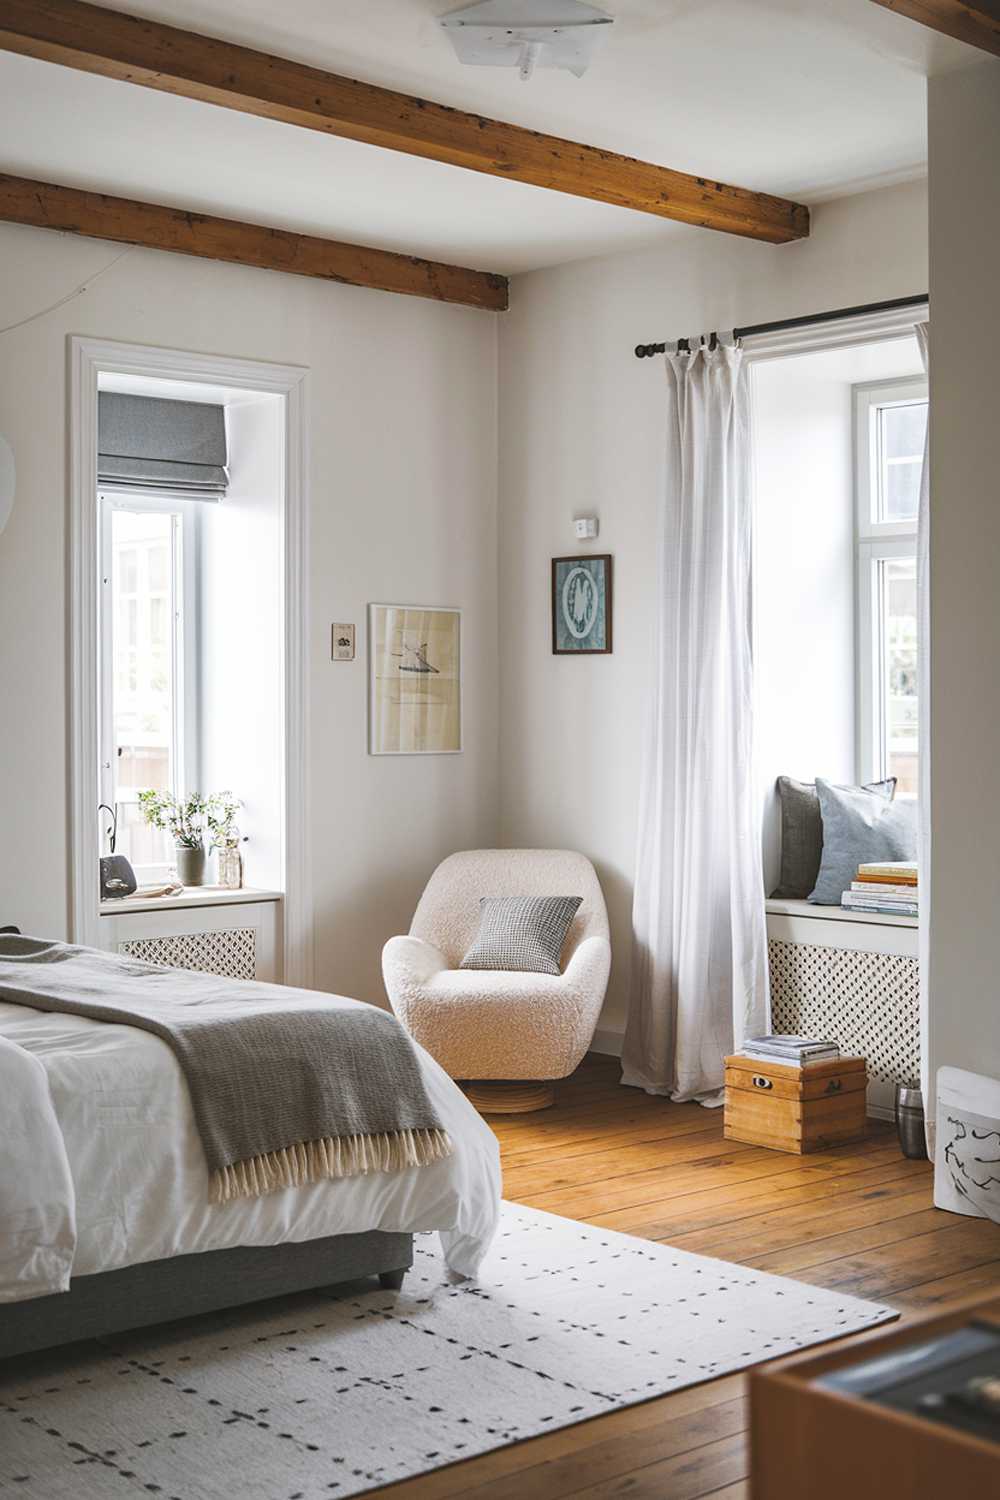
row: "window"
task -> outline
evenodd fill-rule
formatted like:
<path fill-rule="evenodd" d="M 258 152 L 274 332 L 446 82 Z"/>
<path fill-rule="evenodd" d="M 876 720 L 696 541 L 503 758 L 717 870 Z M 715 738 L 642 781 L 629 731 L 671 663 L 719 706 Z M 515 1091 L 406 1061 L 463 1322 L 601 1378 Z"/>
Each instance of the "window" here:
<path fill-rule="evenodd" d="M 854 387 L 856 444 L 857 632 L 859 699 L 859 773 L 864 780 L 898 777 L 897 795 L 916 796 L 918 788 L 917 605 L 916 555 L 918 506 L 928 411 L 926 380 L 909 380 Z"/>
<path fill-rule="evenodd" d="M 127 495 L 103 491 L 99 496 L 101 563 L 101 616 L 99 676 L 101 800 L 118 810 L 118 852 L 126 854 L 142 879 L 163 878 L 174 857 L 167 835 L 145 825 L 139 810 L 138 793 L 149 788 L 181 794 L 186 783 L 196 785 L 197 717 L 194 689 L 196 682 L 197 619 L 195 583 L 199 534 L 197 503 L 137 490 Z"/>

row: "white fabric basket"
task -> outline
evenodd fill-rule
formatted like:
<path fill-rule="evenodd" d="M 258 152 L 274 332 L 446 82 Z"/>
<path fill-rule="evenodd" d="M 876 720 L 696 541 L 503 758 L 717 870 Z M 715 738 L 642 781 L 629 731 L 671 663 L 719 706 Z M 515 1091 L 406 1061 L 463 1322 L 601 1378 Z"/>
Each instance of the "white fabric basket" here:
<path fill-rule="evenodd" d="M 952 1067 L 942 1067 L 937 1073 L 937 1120 L 934 1203 L 937 1208 L 1000 1222 L 1000 1081 Z"/>

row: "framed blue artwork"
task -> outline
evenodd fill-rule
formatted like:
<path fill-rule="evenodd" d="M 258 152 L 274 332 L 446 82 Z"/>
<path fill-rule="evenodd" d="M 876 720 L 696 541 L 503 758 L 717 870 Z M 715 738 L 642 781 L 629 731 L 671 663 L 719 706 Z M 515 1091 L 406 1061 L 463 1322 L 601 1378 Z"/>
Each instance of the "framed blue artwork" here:
<path fill-rule="evenodd" d="M 612 555 L 558 557 L 552 560 L 552 649 L 554 654 L 603 654 L 612 652 Z"/>

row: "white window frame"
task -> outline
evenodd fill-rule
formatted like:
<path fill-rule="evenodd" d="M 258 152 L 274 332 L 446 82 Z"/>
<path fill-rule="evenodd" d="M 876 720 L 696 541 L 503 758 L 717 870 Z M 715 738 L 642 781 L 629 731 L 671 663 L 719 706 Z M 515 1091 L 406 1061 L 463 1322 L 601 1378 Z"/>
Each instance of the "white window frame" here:
<path fill-rule="evenodd" d="M 69 486 L 70 698 L 70 810 L 71 856 L 69 913 L 72 941 L 99 948 L 103 942 L 97 874 L 101 832 L 96 808 L 100 797 L 97 668 L 98 599 L 101 577 L 98 538 L 97 422 L 99 382 L 103 376 L 176 380 L 282 397 L 282 527 L 283 695 L 284 699 L 282 857 L 284 880 L 282 916 L 283 982 L 307 988 L 313 983 L 314 932 L 309 805 L 309 696 L 307 691 L 309 599 L 308 548 L 308 369 L 299 367 L 72 335 L 68 336 L 70 463 Z"/>
<path fill-rule="evenodd" d="M 888 748 L 885 731 L 884 651 L 881 636 L 882 616 L 877 563 L 887 559 L 917 556 L 917 519 L 902 521 L 877 521 L 872 497 L 881 475 L 877 429 L 872 415 L 879 407 L 928 400 L 927 378 L 906 377 L 899 379 L 859 384 L 853 388 L 855 449 L 856 627 L 857 732 L 857 772 L 860 782 L 884 780 L 888 773 Z"/>
<path fill-rule="evenodd" d="M 101 487 L 98 492 L 100 566 L 98 691 L 99 695 L 99 768 L 101 800 L 114 808 L 118 800 L 113 761 L 115 750 L 114 718 L 113 613 L 109 603 L 112 584 L 112 515 L 115 510 L 168 514 L 174 518 L 173 579 L 174 614 L 171 633 L 171 661 L 174 686 L 172 740 L 174 775 L 170 790 L 179 797 L 198 789 L 200 754 L 200 570 L 202 506 L 211 502 L 182 493 L 153 489 Z M 141 882 L 166 879 L 170 868 L 168 862 L 134 866 Z"/>

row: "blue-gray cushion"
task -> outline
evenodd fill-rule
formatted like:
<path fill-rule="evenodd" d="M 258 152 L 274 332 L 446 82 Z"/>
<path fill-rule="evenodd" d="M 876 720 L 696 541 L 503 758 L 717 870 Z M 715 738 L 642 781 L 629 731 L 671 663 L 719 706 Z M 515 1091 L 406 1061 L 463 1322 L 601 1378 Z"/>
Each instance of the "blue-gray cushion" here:
<path fill-rule="evenodd" d="M 808 898 L 812 903 L 839 905 L 844 891 L 849 889 L 860 864 L 915 859 L 917 848 L 917 804 L 913 801 L 887 801 L 884 796 L 861 787 L 839 786 L 817 777 L 816 784 L 823 826 L 823 850 L 816 886 Z"/>
<path fill-rule="evenodd" d="M 815 784 L 801 782 L 787 776 L 779 776 L 776 783 L 781 809 L 781 847 L 779 885 L 770 893 L 773 899 L 806 900 L 816 885 L 822 859 L 823 833 L 821 812 Z M 878 794 L 891 802 L 896 788 L 896 777 L 866 785 L 865 790 Z"/>

